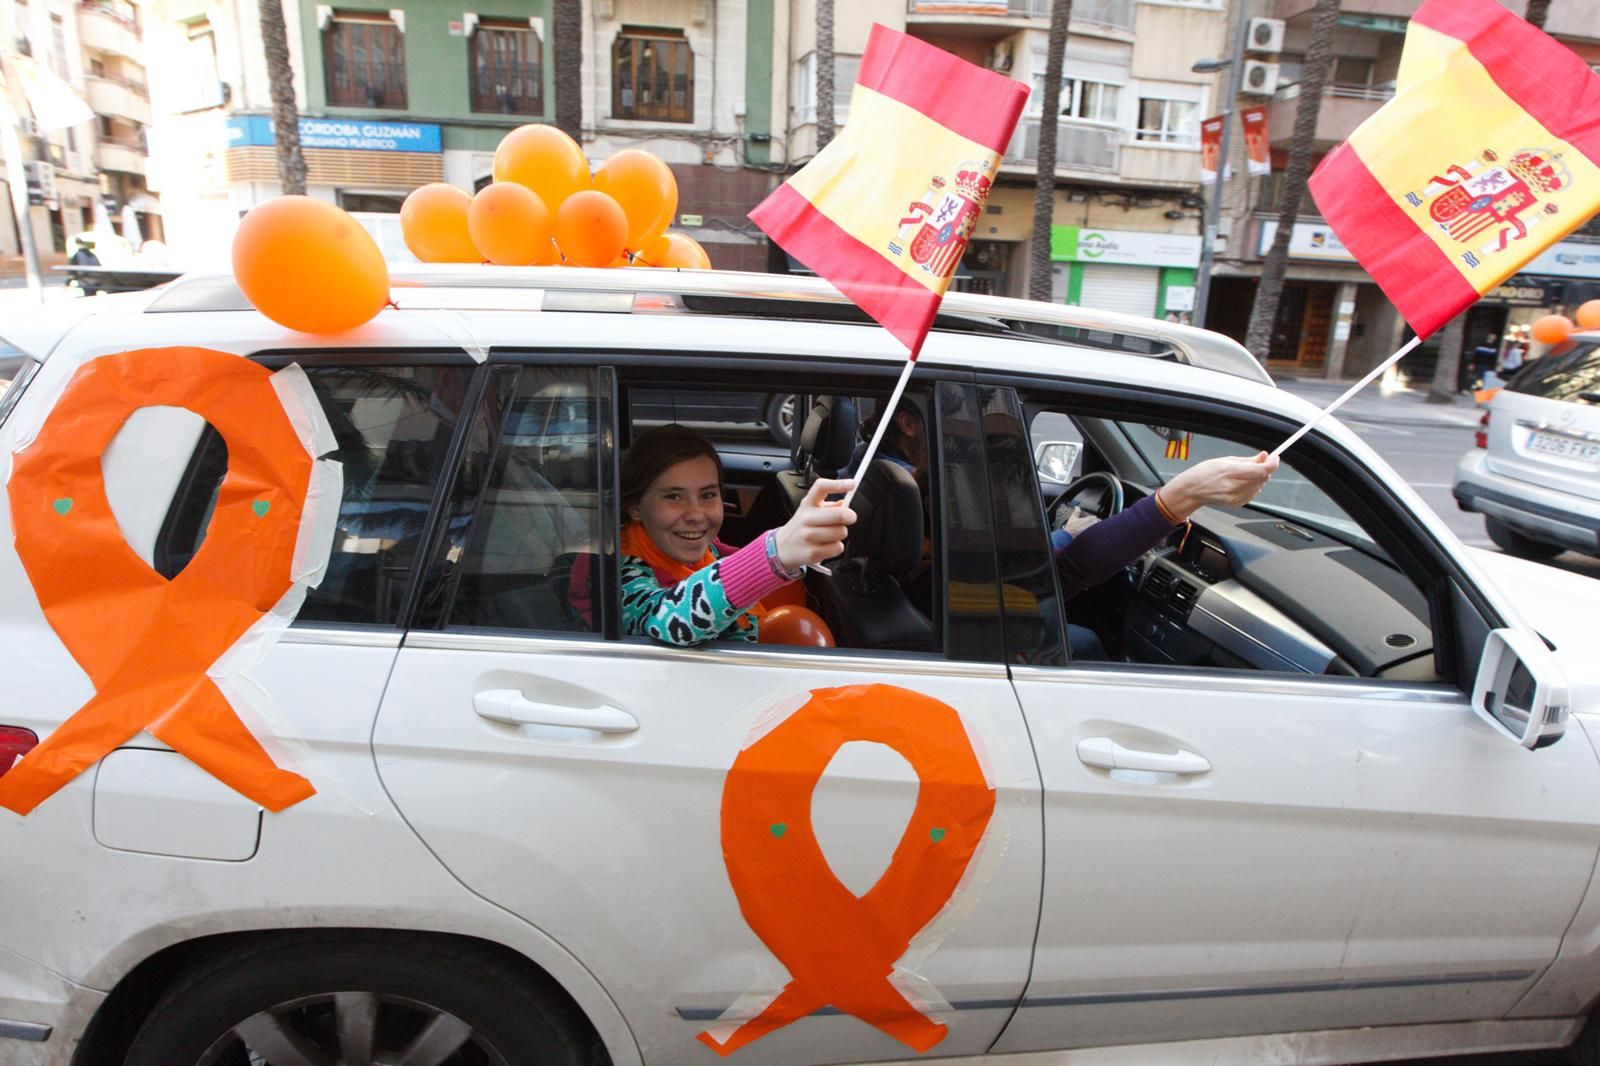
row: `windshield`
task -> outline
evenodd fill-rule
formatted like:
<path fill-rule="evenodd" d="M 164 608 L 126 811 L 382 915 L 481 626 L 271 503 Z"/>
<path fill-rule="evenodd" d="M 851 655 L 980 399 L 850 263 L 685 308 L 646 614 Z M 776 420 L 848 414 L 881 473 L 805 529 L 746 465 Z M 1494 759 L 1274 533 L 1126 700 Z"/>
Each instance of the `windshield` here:
<path fill-rule="evenodd" d="M 1508 391 L 1533 395 L 1549 399 L 1600 405 L 1600 343 L 1590 341 L 1574 343 L 1566 351 L 1558 347 L 1541 358 L 1528 363 L 1506 386 Z"/>
<path fill-rule="evenodd" d="M 1249 507 L 1296 521 L 1337 539 L 1374 551 L 1376 547 L 1360 526 L 1343 509 L 1286 461 Z M 1226 439 L 1132 422 L 1116 422 L 1118 427 L 1141 457 L 1163 484 L 1188 467 L 1210 458 L 1247 454 L 1242 446 Z"/>

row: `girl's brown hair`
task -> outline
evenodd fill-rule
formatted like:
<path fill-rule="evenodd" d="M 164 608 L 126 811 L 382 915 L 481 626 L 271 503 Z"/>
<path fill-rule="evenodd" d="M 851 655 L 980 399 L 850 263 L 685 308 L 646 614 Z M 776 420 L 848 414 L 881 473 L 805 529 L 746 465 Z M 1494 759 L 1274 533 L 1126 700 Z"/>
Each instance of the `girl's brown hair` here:
<path fill-rule="evenodd" d="M 637 436 L 622 458 L 620 468 L 621 508 L 626 521 L 633 507 L 637 506 L 649 486 L 668 469 L 678 463 L 704 456 L 710 458 L 716 466 L 719 487 L 723 479 L 723 469 L 719 455 L 710 441 L 700 434 L 679 424 L 669 424 L 645 431 Z"/>

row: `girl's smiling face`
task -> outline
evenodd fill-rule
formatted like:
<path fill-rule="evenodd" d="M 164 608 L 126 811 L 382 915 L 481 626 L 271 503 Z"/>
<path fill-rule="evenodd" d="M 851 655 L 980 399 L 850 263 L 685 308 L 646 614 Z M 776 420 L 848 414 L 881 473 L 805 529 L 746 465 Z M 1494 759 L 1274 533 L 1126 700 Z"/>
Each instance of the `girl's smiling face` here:
<path fill-rule="evenodd" d="M 723 520 L 723 506 L 717 465 L 709 456 L 699 456 L 670 466 L 650 484 L 641 497 L 631 517 L 639 521 L 655 545 L 675 561 L 688 565 L 698 564 L 715 539 Z"/>

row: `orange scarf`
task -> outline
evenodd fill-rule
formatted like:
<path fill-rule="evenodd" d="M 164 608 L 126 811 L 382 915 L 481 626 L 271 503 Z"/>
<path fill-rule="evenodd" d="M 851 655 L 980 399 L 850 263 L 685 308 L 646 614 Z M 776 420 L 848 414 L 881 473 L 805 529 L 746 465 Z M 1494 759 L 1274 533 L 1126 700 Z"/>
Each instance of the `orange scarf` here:
<path fill-rule="evenodd" d="M 664 587 L 673 587 L 701 569 L 717 561 L 717 556 L 708 548 L 699 561 L 691 565 L 680 562 L 663 552 L 649 535 L 640 522 L 630 521 L 623 527 L 620 547 L 624 555 L 642 559 L 652 568 L 659 583 Z M 760 601 L 743 608 L 744 612 L 759 621 L 768 611 Z M 748 628 L 741 618 L 739 628 Z"/>

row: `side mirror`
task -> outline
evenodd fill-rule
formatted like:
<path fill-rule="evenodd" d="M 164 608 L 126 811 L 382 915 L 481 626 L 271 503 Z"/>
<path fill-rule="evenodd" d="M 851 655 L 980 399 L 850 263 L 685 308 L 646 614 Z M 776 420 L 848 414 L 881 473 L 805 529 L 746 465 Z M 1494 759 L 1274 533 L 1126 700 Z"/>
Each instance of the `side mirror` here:
<path fill-rule="evenodd" d="M 1060 441 L 1046 441 L 1040 443 L 1035 450 L 1036 468 L 1040 478 L 1055 484 L 1065 485 L 1070 483 L 1082 446 L 1080 442 Z"/>
<path fill-rule="evenodd" d="M 1471 705 L 1477 713 L 1497 729 L 1528 749 L 1549 745 L 1564 735 L 1569 712 L 1568 688 L 1565 673 L 1545 644 L 1532 633 L 1510 629 L 1495 629 L 1488 634 L 1475 682 Z"/>

